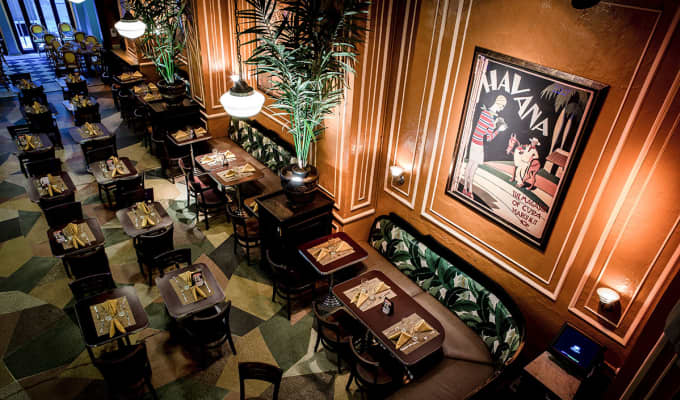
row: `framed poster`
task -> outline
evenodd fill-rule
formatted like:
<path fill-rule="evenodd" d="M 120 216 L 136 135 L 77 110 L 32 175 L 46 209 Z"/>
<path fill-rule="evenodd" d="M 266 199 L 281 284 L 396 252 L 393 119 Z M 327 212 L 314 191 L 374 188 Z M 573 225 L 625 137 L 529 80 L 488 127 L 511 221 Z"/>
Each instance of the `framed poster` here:
<path fill-rule="evenodd" d="M 540 248 L 545 248 L 551 229 L 583 147 L 609 86 L 597 82 L 480 48 L 476 48 L 453 161 L 446 190 L 447 194 L 459 200 L 525 240 Z"/>

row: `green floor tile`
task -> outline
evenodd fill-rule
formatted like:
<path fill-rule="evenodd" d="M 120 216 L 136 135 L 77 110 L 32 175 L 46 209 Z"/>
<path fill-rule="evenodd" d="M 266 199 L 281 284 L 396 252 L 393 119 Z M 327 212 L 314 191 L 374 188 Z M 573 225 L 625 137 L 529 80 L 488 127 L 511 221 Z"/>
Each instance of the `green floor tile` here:
<path fill-rule="evenodd" d="M 55 265 L 60 263 L 59 260 L 53 257 L 32 257 L 29 261 L 24 264 L 16 271 L 6 279 L 3 280 L 0 284 L 0 291 L 19 290 L 27 293 L 31 291 L 40 281 Z"/>

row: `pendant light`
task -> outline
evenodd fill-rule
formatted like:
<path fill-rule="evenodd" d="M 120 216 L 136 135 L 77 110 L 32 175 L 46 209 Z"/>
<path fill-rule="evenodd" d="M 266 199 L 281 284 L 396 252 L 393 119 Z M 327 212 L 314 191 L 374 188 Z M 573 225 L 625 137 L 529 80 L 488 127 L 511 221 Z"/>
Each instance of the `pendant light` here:
<path fill-rule="evenodd" d="M 258 114 L 262 108 L 265 100 L 263 95 L 249 86 L 242 76 L 242 64 L 240 48 L 240 38 L 237 2 L 235 2 L 236 31 L 237 37 L 237 50 L 238 68 L 239 74 L 231 77 L 234 83 L 231 89 L 220 97 L 220 102 L 227 113 L 234 118 L 239 119 L 249 118 Z"/>
<path fill-rule="evenodd" d="M 80 4 L 84 2 L 86 0 L 69 0 L 71 3 L 76 4 Z"/>
<path fill-rule="evenodd" d="M 146 28 L 146 24 L 138 19 L 134 18 L 130 12 L 129 7 L 129 0 L 126 4 L 126 10 L 123 18 L 114 25 L 119 34 L 124 37 L 130 39 L 135 39 L 143 35 Z"/>

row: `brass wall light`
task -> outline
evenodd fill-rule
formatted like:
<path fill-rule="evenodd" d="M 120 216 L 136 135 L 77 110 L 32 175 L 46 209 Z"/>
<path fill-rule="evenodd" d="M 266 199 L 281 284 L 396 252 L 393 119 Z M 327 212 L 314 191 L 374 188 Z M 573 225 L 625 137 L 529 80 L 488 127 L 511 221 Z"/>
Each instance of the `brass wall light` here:
<path fill-rule="evenodd" d="M 404 184 L 405 183 L 404 170 L 401 166 L 396 165 L 392 165 L 390 168 L 390 173 L 392 177 L 392 183 L 395 185 L 400 186 Z"/>

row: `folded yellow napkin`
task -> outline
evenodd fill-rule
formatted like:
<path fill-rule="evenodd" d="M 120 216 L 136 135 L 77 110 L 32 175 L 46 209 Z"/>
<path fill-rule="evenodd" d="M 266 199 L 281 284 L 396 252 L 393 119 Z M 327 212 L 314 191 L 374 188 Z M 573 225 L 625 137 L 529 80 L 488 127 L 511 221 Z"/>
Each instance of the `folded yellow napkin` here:
<path fill-rule="evenodd" d="M 427 332 L 432 330 L 432 329 L 427 323 L 427 322 L 421 319 L 417 324 L 415 328 L 415 331 L 418 332 Z"/>
<path fill-rule="evenodd" d="M 189 136 L 189 134 L 183 130 L 178 130 L 174 135 L 175 139 L 179 140 Z"/>
<path fill-rule="evenodd" d="M 26 147 L 25 145 L 24 150 L 35 149 L 36 146 L 35 145 L 33 142 L 33 136 L 29 135 L 25 135 Z"/>
<path fill-rule="evenodd" d="M 258 203 L 254 201 L 250 204 L 250 208 L 251 208 L 253 212 L 257 212 L 258 210 Z"/>
<path fill-rule="evenodd" d="M 139 71 L 135 71 L 131 76 L 135 78 L 140 78 L 144 76 L 139 72 Z"/>
<path fill-rule="evenodd" d="M 369 298 L 368 294 L 360 293 L 356 303 L 357 307 L 361 307 L 362 304 Z"/>
<path fill-rule="evenodd" d="M 148 86 L 149 90 L 153 91 L 157 91 L 158 89 L 158 87 L 153 83 L 149 83 Z"/>
<path fill-rule="evenodd" d="M 108 314 L 112 316 L 112 318 L 109 330 L 109 337 L 113 337 L 115 334 L 116 329 L 121 333 L 125 333 L 126 331 L 124 327 L 117 317 L 117 300 L 109 300 L 103 304 Z"/>
<path fill-rule="evenodd" d="M 49 183 L 47 186 L 47 187 L 49 194 L 50 197 L 54 195 L 54 192 L 61 193 L 62 193 L 62 189 L 61 191 L 57 186 L 52 183 L 52 178 L 51 174 L 48 174 L 48 179 Z"/>
<path fill-rule="evenodd" d="M 64 229 L 71 233 L 71 241 L 75 249 L 78 249 L 78 245 L 85 247 L 85 243 L 78 237 L 79 232 L 79 228 L 77 224 L 71 223 L 69 223 Z"/>
<path fill-rule="evenodd" d="M 249 163 L 242 167 L 241 172 L 245 172 L 243 173 L 250 172 L 254 172 L 257 170 Z"/>
<path fill-rule="evenodd" d="M 383 282 L 381 281 L 377 288 L 375 289 L 375 293 L 377 294 L 390 289 L 390 287 Z"/>
<path fill-rule="evenodd" d="M 409 341 L 412 337 L 411 335 L 405 332 L 401 332 L 396 344 L 396 348 L 400 348 Z"/>
<path fill-rule="evenodd" d="M 232 169 L 228 169 L 230 170 L 224 171 L 222 175 L 227 178 L 228 178 L 232 177 L 236 175 L 236 172 Z"/>
<path fill-rule="evenodd" d="M 202 136 L 208 132 L 202 127 L 200 127 L 194 130 L 196 136 Z"/>

